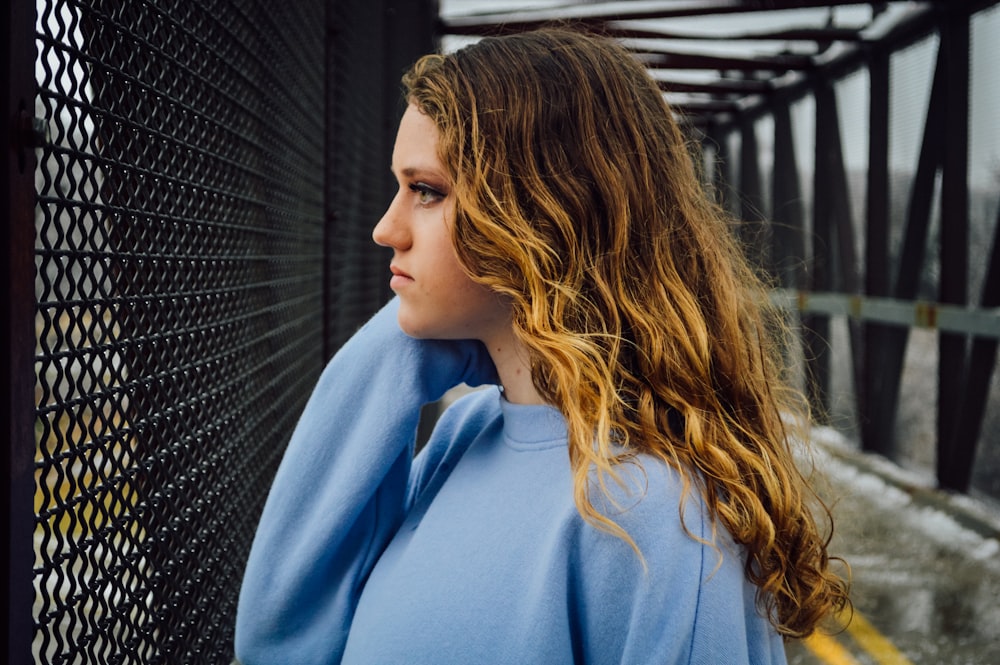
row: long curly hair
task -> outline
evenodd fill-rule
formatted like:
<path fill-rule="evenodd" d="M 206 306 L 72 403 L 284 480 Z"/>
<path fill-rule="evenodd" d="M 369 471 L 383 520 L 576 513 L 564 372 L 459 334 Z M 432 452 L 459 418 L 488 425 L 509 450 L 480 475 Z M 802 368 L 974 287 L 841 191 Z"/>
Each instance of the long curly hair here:
<path fill-rule="evenodd" d="M 516 336 L 529 349 L 533 381 L 539 393 L 565 415 L 576 503 L 583 518 L 635 544 L 622 529 L 592 504 L 593 476 L 614 479 L 616 466 L 640 453 L 656 456 L 682 473 L 686 493 L 699 490 L 712 514 L 749 553 L 744 573 L 758 588 L 758 601 L 777 630 L 786 637 L 807 637 L 825 615 L 848 604 L 847 582 L 831 570 L 827 536 L 822 536 L 810 508 L 815 499 L 793 461 L 787 417 L 806 408 L 784 379 L 782 352 L 785 332 L 780 314 L 769 307 L 766 286 L 750 267 L 732 237 L 730 222 L 704 193 L 684 136 L 656 84 L 628 50 L 609 39 L 559 27 L 485 39 L 447 55 L 427 55 L 403 77 L 406 98 L 434 121 L 440 132 L 439 156 L 453 180 L 457 206 L 453 240 L 461 263 L 474 279 L 510 299 Z"/>

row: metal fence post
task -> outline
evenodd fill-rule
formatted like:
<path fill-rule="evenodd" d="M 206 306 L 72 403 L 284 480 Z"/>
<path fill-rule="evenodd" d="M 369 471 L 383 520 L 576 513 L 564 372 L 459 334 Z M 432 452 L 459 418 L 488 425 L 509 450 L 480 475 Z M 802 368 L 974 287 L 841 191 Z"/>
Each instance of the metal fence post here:
<path fill-rule="evenodd" d="M 10 664 L 31 662 L 31 617 L 32 591 L 33 473 L 34 445 L 32 424 L 33 395 L 34 227 L 34 196 L 35 146 L 43 137 L 42 126 L 34 120 L 34 3 L 13 1 L 6 4 L 5 20 L 0 21 L 3 47 L 0 51 L 4 116 L 2 132 L 6 151 L 0 176 L 0 210 L 5 220 L 4 246 L 8 252 L 1 295 L 8 328 L 2 361 L 8 396 L 3 402 L 0 420 L 8 424 L 8 437 L 0 456 L 5 482 L 1 520 L 8 564 L 1 583 L 7 618 L 3 623 L 2 652 Z"/>

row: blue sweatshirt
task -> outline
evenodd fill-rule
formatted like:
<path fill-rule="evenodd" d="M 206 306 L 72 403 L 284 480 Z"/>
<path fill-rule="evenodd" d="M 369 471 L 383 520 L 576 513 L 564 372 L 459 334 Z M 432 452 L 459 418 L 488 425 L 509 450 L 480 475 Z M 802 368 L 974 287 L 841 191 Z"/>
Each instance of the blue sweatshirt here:
<path fill-rule="evenodd" d="M 609 482 L 610 499 L 595 491 L 594 503 L 628 532 L 643 553 L 641 559 L 625 541 L 585 523 L 575 508 L 564 418 L 552 407 L 510 404 L 494 386 L 461 398 L 442 415 L 426 447 L 411 460 L 420 408 L 459 383 L 489 384 L 495 371 L 481 344 L 413 340 L 398 330 L 394 300 L 350 339 L 325 370 L 297 426 L 266 503 L 247 566 L 237 614 L 235 652 L 242 665 L 334 663 L 357 664 L 418 664 L 705 663 L 785 663 L 784 644 L 755 606 L 755 587 L 743 577 L 744 555 L 725 533 L 716 534 L 714 549 L 685 533 L 680 516 L 682 482 L 677 473 L 652 457 L 621 467 L 624 488 Z M 712 525 L 696 492 L 684 504 L 684 524 L 694 536 L 712 541 Z"/>

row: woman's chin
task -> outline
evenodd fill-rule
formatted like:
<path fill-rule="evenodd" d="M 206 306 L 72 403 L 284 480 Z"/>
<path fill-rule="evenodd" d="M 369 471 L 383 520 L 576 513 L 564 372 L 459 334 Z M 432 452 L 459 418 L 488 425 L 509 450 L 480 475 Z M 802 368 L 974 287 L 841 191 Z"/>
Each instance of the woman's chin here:
<path fill-rule="evenodd" d="M 428 326 L 418 318 L 413 316 L 406 312 L 404 308 L 401 308 L 397 315 L 398 324 L 403 333 L 411 337 L 418 339 L 426 339 L 433 338 L 428 329 Z"/>

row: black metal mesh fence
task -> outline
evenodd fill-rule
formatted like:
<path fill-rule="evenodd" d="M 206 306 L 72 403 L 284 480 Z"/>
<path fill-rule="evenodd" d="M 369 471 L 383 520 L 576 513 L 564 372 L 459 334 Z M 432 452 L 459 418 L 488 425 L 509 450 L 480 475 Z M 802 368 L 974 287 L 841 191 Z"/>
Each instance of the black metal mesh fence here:
<path fill-rule="evenodd" d="M 268 485 L 299 411 L 323 363 L 325 4 L 319 0 L 288 3 L 163 0 L 121 2 L 38 0 L 37 115 L 48 119 L 53 141 L 41 154 L 37 180 L 37 316 L 35 596 L 33 649 L 37 661 L 49 663 L 220 663 L 230 659 L 232 620 L 245 557 Z"/>
<path fill-rule="evenodd" d="M 392 193 L 388 159 L 401 107 L 397 84 L 403 67 L 432 48 L 437 6 L 432 0 L 307 0 L 291 3 L 166 0 L 37 0 L 36 116 L 48 123 L 52 141 L 40 151 L 36 182 L 36 378 L 33 652 L 36 663 L 224 663 L 231 658 L 234 612 L 245 561 L 268 487 L 299 413 L 326 359 L 388 295 L 385 254 L 371 243 L 369 233 Z"/>

